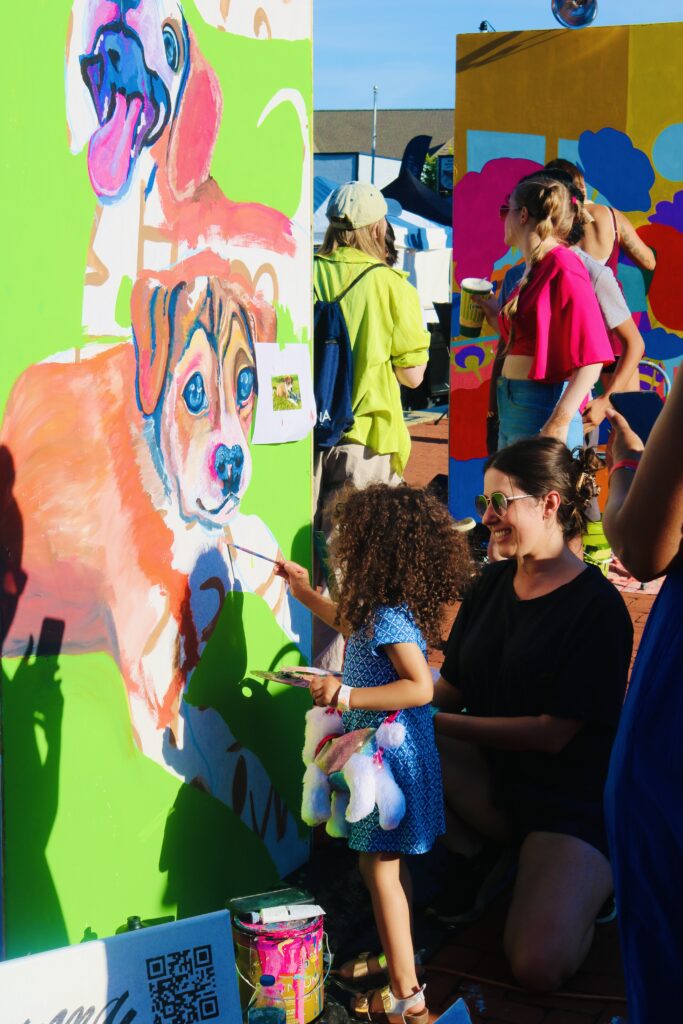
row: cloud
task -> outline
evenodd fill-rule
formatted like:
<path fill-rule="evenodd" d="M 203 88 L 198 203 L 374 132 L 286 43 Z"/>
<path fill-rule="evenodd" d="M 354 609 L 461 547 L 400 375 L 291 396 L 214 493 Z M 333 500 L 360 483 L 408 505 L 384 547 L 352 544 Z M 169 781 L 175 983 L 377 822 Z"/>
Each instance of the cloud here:
<path fill-rule="evenodd" d="M 603 195 L 617 208 L 626 211 L 647 211 L 651 208 L 650 191 L 655 179 L 655 174 L 647 154 L 634 147 L 629 137 L 624 133 L 611 128 L 604 128 L 597 132 L 585 131 L 580 136 L 578 146 L 581 163 L 585 171 L 586 180 Z"/>

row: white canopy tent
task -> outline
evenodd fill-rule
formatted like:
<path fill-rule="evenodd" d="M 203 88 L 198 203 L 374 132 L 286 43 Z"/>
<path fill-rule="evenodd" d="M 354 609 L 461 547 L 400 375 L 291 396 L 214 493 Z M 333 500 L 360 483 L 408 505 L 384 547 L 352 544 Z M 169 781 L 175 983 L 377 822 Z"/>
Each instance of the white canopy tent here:
<path fill-rule="evenodd" d="M 425 324 L 439 321 L 434 309 L 434 302 L 449 302 L 451 296 L 452 229 L 446 227 L 404 210 L 397 201 L 388 198 L 388 219 L 394 230 L 399 259 L 396 266 L 408 273 L 410 282 L 416 287 L 420 296 Z M 314 244 L 318 247 L 322 242 L 328 225 L 326 210 L 330 194 L 337 187 L 337 183 L 317 175 L 314 179 Z"/>

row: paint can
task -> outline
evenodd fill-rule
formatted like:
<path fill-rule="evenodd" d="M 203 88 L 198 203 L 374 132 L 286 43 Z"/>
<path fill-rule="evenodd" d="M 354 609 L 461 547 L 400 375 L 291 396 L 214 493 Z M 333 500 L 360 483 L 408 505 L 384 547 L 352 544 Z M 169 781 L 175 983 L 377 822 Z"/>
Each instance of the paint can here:
<path fill-rule="evenodd" d="M 241 1004 L 245 1009 L 262 974 L 269 974 L 275 977 L 276 986 L 280 987 L 287 1011 L 287 1024 L 309 1024 L 322 1013 L 324 1002 L 323 956 L 325 936 L 322 915 L 301 921 L 271 924 L 251 923 L 233 918 L 233 935 Z"/>

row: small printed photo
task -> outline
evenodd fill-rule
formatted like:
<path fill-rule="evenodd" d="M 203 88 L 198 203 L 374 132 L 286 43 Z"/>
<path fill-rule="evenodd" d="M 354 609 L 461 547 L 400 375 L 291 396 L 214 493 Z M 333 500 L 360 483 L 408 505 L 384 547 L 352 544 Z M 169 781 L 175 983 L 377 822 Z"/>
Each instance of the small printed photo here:
<path fill-rule="evenodd" d="M 273 402 L 273 407 L 274 411 L 281 411 L 300 410 L 302 407 L 301 390 L 298 375 L 293 374 L 291 375 L 280 375 L 271 378 Z"/>

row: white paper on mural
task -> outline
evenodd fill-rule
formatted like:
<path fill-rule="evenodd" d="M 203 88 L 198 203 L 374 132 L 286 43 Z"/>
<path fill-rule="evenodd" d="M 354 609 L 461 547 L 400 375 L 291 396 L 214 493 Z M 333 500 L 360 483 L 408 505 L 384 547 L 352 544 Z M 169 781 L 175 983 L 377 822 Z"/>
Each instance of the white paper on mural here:
<path fill-rule="evenodd" d="M 0 1001 L 3 1024 L 41 1024 L 81 1020 L 106 1021 L 112 1024 L 149 1024 L 158 1019 L 168 1024 L 191 1019 L 186 1014 L 188 1007 L 200 1015 L 194 1019 L 210 1021 L 214 1024 L 237 1024 L 241 1019 L 229 914 L 226 910 L 202 916 L 0 963 Z"/>
<path fill-rule="evenodd" d="M 310 434 L 315 424 L 316 416 L 308 346 L 300 344 L 289 344 L 281 348 L 276 344 L 256 344 L 255 349 L 258 386 L 258 398 L 252 444 L 272 444 L 299 440 Z"/>

